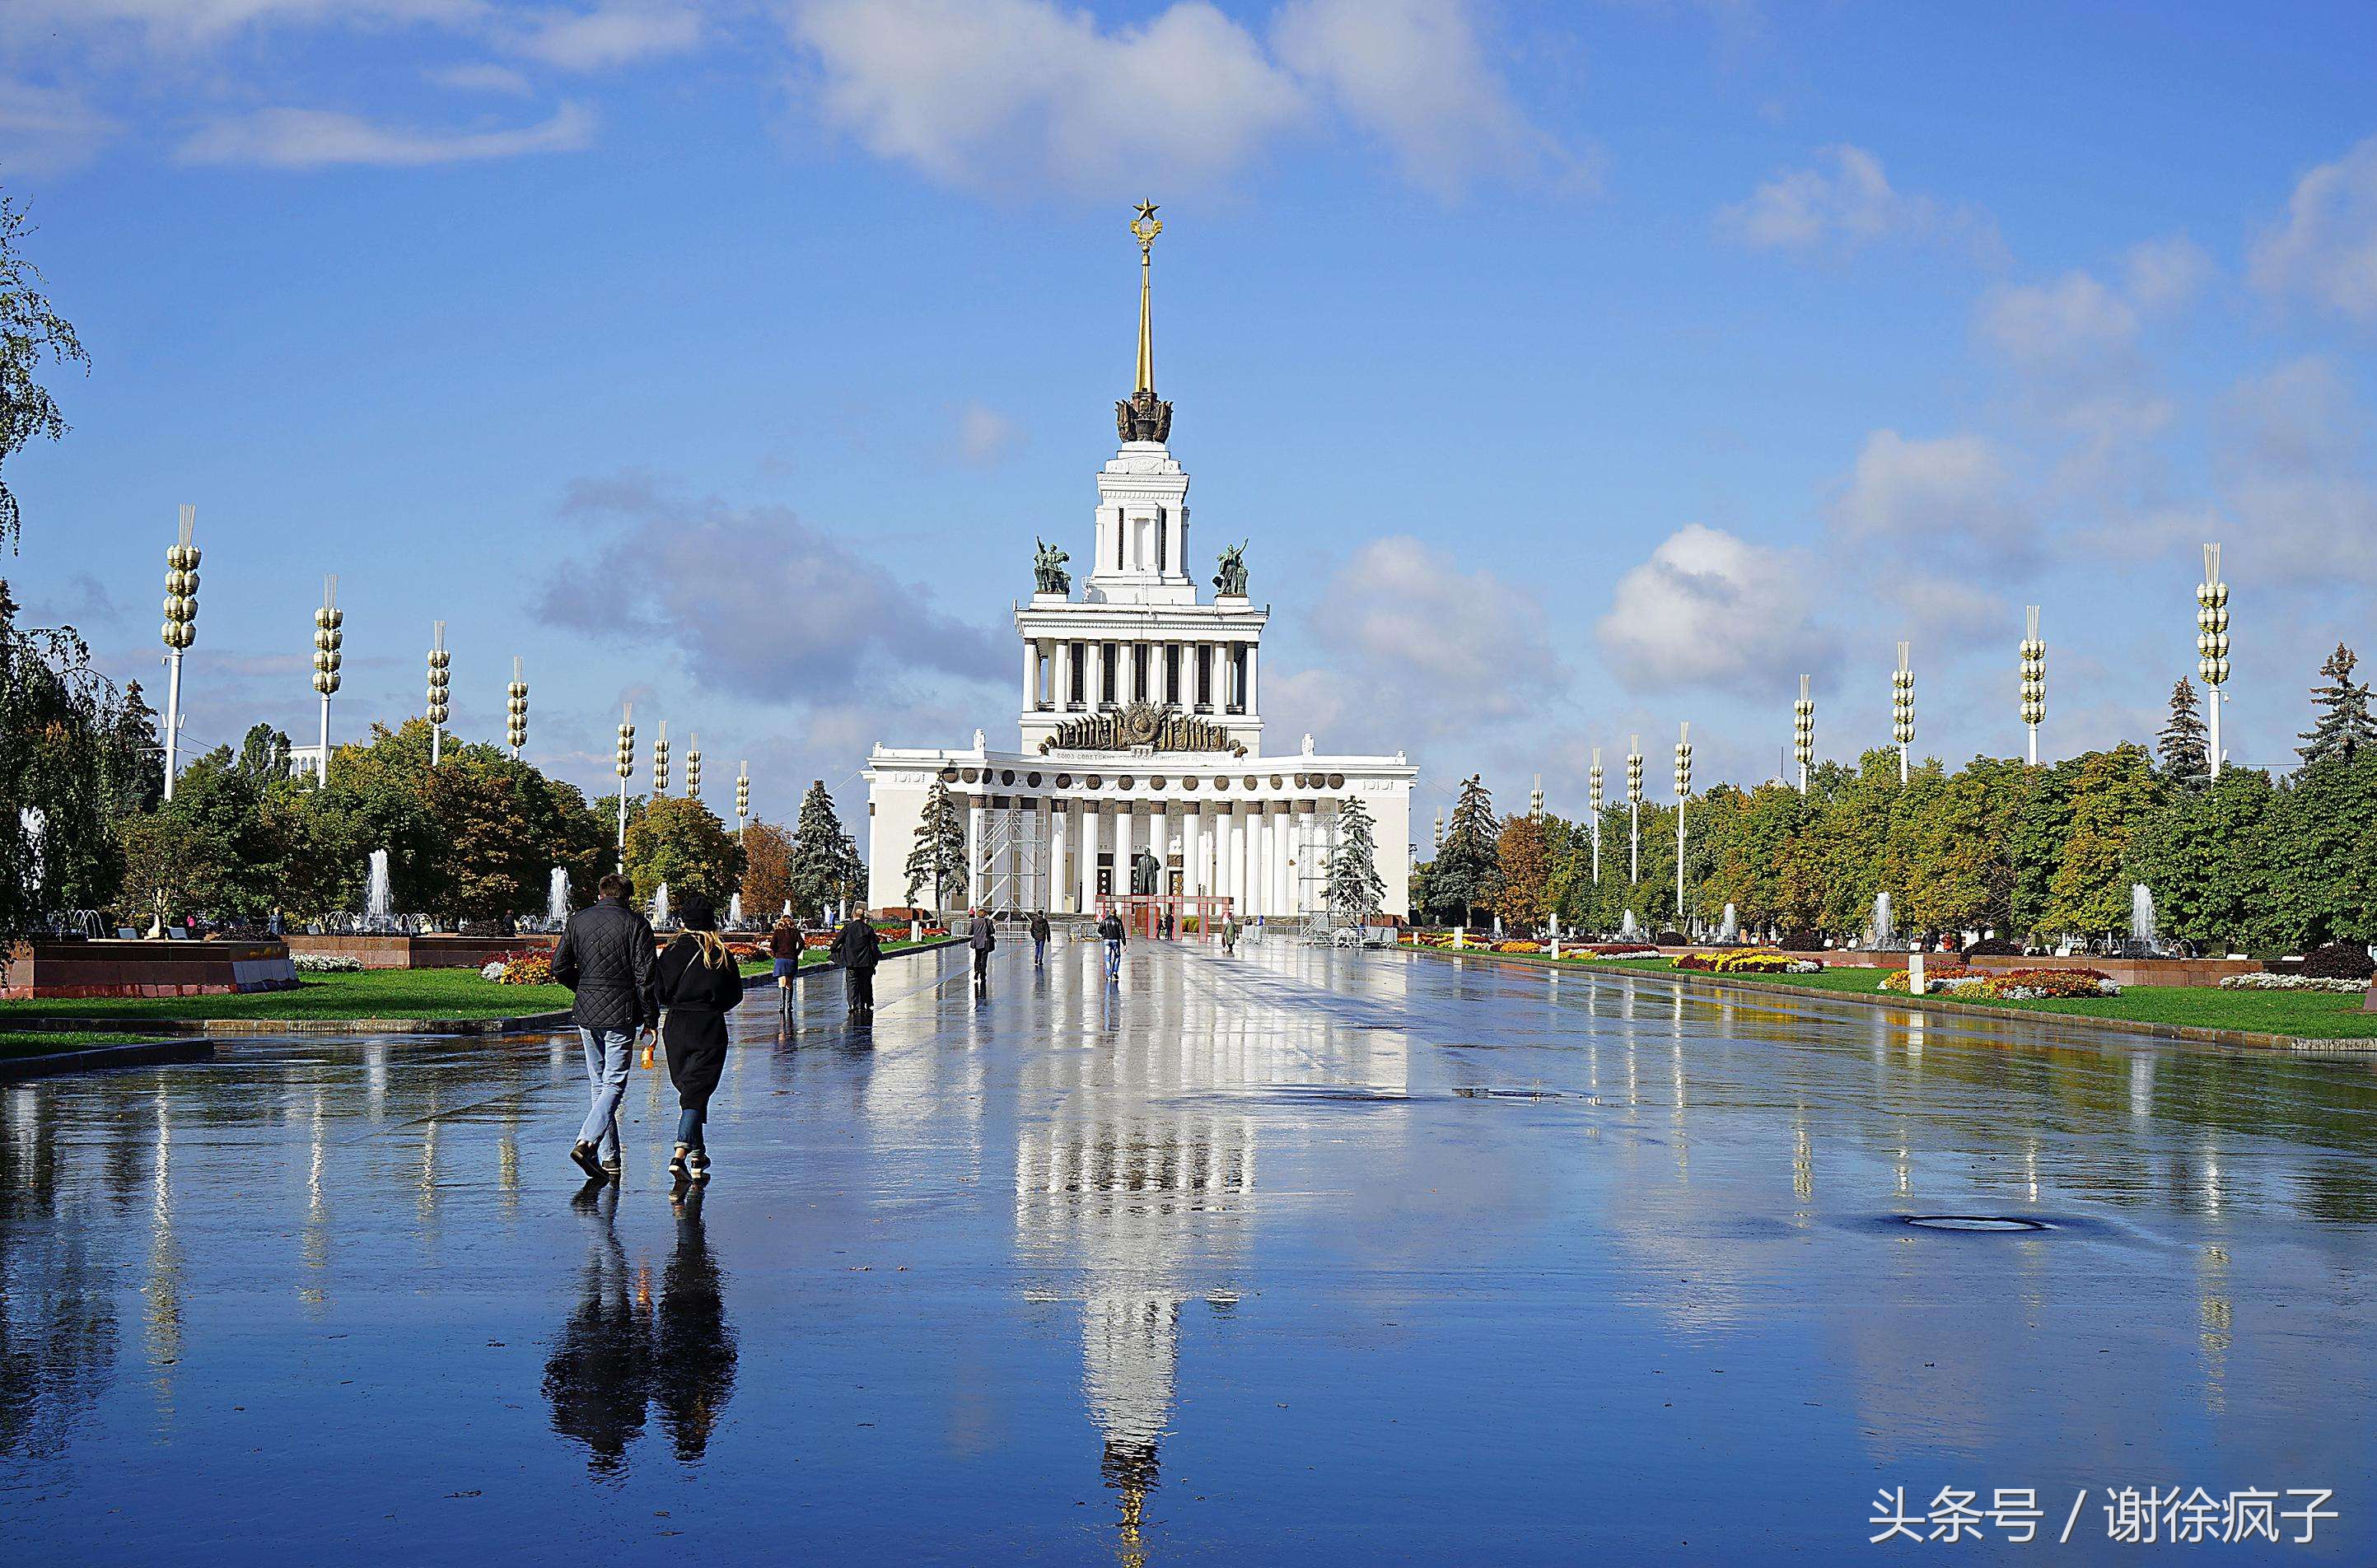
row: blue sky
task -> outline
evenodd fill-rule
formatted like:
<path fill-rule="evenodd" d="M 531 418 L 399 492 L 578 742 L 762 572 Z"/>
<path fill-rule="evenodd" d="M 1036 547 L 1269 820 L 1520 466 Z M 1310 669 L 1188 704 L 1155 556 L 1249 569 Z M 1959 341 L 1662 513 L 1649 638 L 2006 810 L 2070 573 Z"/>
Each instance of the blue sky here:
<path fill-rule="evenodd" d="M 430 621 L 449 622 L 458 728 L 493 739 L 514 652 L 528 660 L 535 759 L 603 789 L 618 702 L 701 736 L 711 780 L 751 759 L 758 810 L 783 816 L 813 776 L 859 813 L 865 748 L 1011 735 L 1016 664 L 1006 618 L 1038 533 L 1081 555 L 1133 347 L 1132 201 L 1159 200 L 1157 365 L 1205 554 L 1240 537 L 1274 619 L 1264 708 L 1280 743 L 1409 749 L 1423 767 L 1422 822 L 1458 776 L 1481 769 L 1512 809 L 1537 772 L 1555 808 L 1581 806 L 1590 747 L 1617 775 L 1629 734 L 1642 733 L 1656 785 L 1678 721 L 1691 720 L 1702 783 L 1774 773 L 1800 672 L 1816 675 L 1819 749 L 1841 757 L 1886 739 L 1894 641 L 1914 642 L 1920 751 L 2017 753 L 2014 663 L 2023 604 L 2044 606 L 2050 753 L 2150 734 L 2192 649 L 2200 543 L 2222 540 L 2236 607 L 2231 758 L 2286 762 L 2319 658 L 2341 638 L 2377 658 L 2371 352 L 2377 330 L 2377 12 L 2350 6 L 1508 4 L 1385 0 L 1060 6 L 1032 0 L 13 0 L 0 10 L 0 184 L 32 206 L 35 253 L 95 363 L 56 385 L 74 434 L 10 463 L 29 520 L 9 579 L 39 616 L 77 621 L 117 676 L 155 676 L 154 606 L 176 502 L 196 502 L 206 558 L 188 736 L 210 743 L 261 717 L 309 736 L 308 616 L 333 569 L 350 615 L 338 734 L 418 711 Z"/>

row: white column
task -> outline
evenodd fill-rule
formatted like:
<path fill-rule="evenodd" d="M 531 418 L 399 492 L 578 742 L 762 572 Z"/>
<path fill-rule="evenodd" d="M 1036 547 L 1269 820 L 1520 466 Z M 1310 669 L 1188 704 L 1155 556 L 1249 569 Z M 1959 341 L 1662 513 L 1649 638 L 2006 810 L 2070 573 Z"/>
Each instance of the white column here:
<path fill-rule="evenodd" d="M 1027 637 L 1023 640 L 1021 671 L 1022 675 L 1023 708 L 1028 712 L 1037 708 L 1038 644 L 1034 639 Z"/>
<path fill-rule="evenodd" d="M 969 907 L 980 907 L 984 897 L 986 866 L 984 851 L 985 796 L 978 794 L 968 796 L 967 834 L 967 879 L 966 900 Z"/>
<path fill-rule="evenodd" d="M 1259 644 L 1250 640 L 1247 646 L 1245 711 L 1250 717 L 1259 712 L 1257 674 Z"/>
<path fill-rule="evenodd" d="M 1205 877 L 1201 861 L 1201 832 L 1203 821 L 1203 805 L 1201 801 L 1184 804 L 1180 819 L 1180 833 L 1182 848 L 1182 887 L 1185 895 L 1194 897 L 1205 892 Z"/>
<path fill-rule="evenodd" d="M 1285 803 L 1276 803 L 1267 814 L 1271 854 L 1269 890 L 1272 902 L 1270 912 L 1285 916 L 1294 912 L 1289 892 L 1291 880 L 1289 827 L 1292 818 Z"/>
<path fill-rule="evenodd" d="M 1032 807 L 1037 829 L 1029 883 L 1029 908 L 1052 912 L 1058 904 L 1054 891 L 1061 872 L 1051 803 L 1045 796 L 1035 798 Z"/>
<path fill-rule="evenodd" d="M 1151 805 L 1150 835 L 1150 848 L 1155 858 L 1159 868 L 1155 891 L 1161 895 L 1168 886 L 1169 843 L 1172 817 L 1165 802 L 1159 800 Z"/>
<path fill-rule="evenodd" d="M 1268 909 L 1264 834 L 1267 812 L 1263 802 L 1249 802 L 1246 825 L 1247 842 L 1246 867 L 1247 911 L 1249 916 L 1266 913 Z"/>
<path fill-rule="evenodd" d="M 1128 895 L 1130 889 L 1129 875 L 1134 845 L 1134 811 L 1130 802 L 1125 801 L 1117 804 L 1114 818 L 1114 845 L 1112 855 L 1112 884 L 1117 896 Z"/>
<path fill-rule="evenodd" d="M 1101 818 L 1094 802 L 1081 800 L 1071 803 L 1071 812 L 1080 822 L 1076 855 L 1080 912 L 1089 914 L 1095 911 L 1095 874 L 1097 858 L 1101 851 Z"/>
<path fill-rule="evenodd" d="M 1310 914 L 1317 906 L 1319 861 L 1317 817 L 1314 802 L 1306 802 L 1297 811 L 1295 818 L 1296 841 L 1295 876 L 1295 895 L 1292 906 L 1298 914 Z"/>

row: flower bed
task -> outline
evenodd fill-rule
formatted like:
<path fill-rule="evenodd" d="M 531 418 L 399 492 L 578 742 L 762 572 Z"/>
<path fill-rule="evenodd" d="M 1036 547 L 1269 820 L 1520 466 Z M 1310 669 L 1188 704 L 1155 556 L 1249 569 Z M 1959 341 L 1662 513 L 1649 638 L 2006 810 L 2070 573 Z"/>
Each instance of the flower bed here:
<path fill-rule="evenodd" d="M 2017 1000 L 2109 997 L 2120 994 L 2120 987 L 2101 972 L 2084 968 L 2029 968 L 1990 973 L 1953 964 L 1926 968 L 1926 994 L 2006 1000 Z M 1901 970 L 1887 975 L 1876 988 L 1884 991 L 1905 993 L 1910 988 L 1907 972 Z"/>
<path fill-rule="evenodd" d="M 1676 959 L 1674 966 L 1680 970 L 1744 975 L 1776 974 L 1815 974 L 1824 968 L 1820 960 L 1771 950 L 1752 949 L 1715 954 L 1685 954 Z"/>
<path fill-rule="evenodd" d="M 1630 944 L 1592 944 L 1573 950 L 1576 956 L 1607 960 L 1642 959 L 1661 957 L 1658 948 L 1645 944 L 1634 943 Z"/>
<path fill-rule="evenodd" d="M 362 973 L 364 967 L 359 959 L 351 955 L 332 953 L 298 952 L 292 955 L 293 967 L 300 974 L 343 973 Z"/>
<path fill-rule="evenodd" d="M 518 986 L 539 986 L 551 984 L 552 950 L 535 947 L 499 954 L 481 970 L 482 976 L 501 984 Z"/>
<path fill-rule="evenodd" d="M 1543 945 L 1532 940 L 1508 940 L 1492 945 L 1492 951 L 1500 953 L 1516 953 L 1526 954 L 1538 953 L 1544 951 Z"/>
<path fill-rule="evenodd" d="M 2370 989 L 2370 982 L 2357 979 L 2264 973 L 2247 973 L 2225 976 L 2218 981 L 2219 988 L 2233 990 L 2275 990 L 2324 992 L 2341 994 L 2360 994 Z"/>

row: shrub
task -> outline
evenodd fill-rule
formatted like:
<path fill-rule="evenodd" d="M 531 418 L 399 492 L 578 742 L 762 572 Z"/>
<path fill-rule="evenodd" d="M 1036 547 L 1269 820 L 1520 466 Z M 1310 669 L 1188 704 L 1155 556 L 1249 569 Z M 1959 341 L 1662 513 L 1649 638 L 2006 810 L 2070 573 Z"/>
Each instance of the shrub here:
<path fill-rule="evenodd" d="M 1992 938 L 1977 940 L 1963 951 L 1963 956 L 2021 956 L 2024 951 L 2022 945 L 2004 939 Z"/>
<path fill-rule="evenodd" d="M 1690 939 L 1680 932 L 1666 929 L 1656 934 L 1653 940 L 1655 943 L 1665 946 L 1676 946 L 1688 945 Z"/>
<path fill-rule="evenodd" d="M 2366 948 L 2359 943 L 2338 941 L 2325 944 L 2306 954 L 2299 969 L 2300 976 L 2311 978 L 2367 981 L 2377 973 L 2377 961 L 2372 961 Z"/>
<path fill-rule="evenodd" d="M 1802 929 L 1783 932 L 1775 944 L 1777 950 L 1788 952 L 1817 952 L 1824 950 L 1821 934 L 1811 929 Z"/>
<path fill-rule="evenodd" d="M 361 973 L 364 967 L 358 958 L 346 954 L 301 952 L 292 955 L 293 965 L 298 973 Z"/>
<path fill-rule="evenodd" d="M 1990 976 L 1985 988 L 1987 995 L 2002 999 L 2026 999 L 2076 998 L 2119 995 L 2120 987 L 2103 973 L 2084 968 L 2025 968 Z"/>

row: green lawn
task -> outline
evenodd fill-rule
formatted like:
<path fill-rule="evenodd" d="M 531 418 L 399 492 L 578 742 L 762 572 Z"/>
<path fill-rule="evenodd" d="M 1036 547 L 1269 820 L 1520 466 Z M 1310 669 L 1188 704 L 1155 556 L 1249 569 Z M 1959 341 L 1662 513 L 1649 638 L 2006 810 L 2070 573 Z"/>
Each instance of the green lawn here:
<path fill-rule="evenodd" d="M 334 1021 L 368 1018 L 478 1019 L 518 1016 L 568 1009 L 572 994 L 561 986 L 509 986 L 485 980 L 471 969 L 422 969 L 302 975 L 296 989 L 196 997 L 51 999 L 0 1001 L 0 1038 L 14 1042 L 30 1036 L 10 1032 L 12 1020 L 68 1018 L 99 1021 L 236 1019 L 240 1018 Z M 772 967 L 764 960 L 743 965 L 747 978 L 767 979 Z M 828 962 L 820 952 L 804 954 L 804 967 L 817 967 Z M 903 941 L 884 943 L 887 953 L 911 946 Z"/>
<path fill-rule="evenodd" d="M 2314 992 L 2225 990 L 2216 987 L 2131 987 L 2117 997 L 2076 999 L 1998 1000 L 1979 998 L 1943 999 L 2013 1011 L 2132 1021 L 2164 1025 L 2233 1030 L 2315 1039 L 2377 1039 L 2377 1013 L 2364 1012 L 2360 997 Z M 1560 968 L 1634 969 L 1647 972 L 1692 974 L 1704 980 L 1748 979 L 1878 998 L 1882 970 L 1831 967 L 1818 974 L 1720 976 L 1675 969 L 1670 960 L 1562 960 Z"/>

